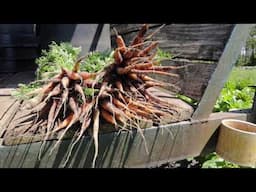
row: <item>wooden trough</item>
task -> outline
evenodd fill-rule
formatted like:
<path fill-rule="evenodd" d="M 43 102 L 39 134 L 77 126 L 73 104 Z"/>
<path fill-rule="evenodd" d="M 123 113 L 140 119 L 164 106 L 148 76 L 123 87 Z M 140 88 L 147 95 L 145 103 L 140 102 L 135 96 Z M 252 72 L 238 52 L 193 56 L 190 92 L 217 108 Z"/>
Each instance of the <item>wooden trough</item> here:
<path fill-rule="evenodd" d="M 197 100 L 198 104 L 195 108 L 194 112 L 181 118 L 179 122 L 171 123 L 157 127 L 152 126 L 144 129 L 144 134 L 147 144 L 149 150 L 149 154 L 146 153 L 143 140 L 140 134 L 136 132 L 112 132 L 101 133 L 99 137 L 99 155 L 96 163 L 96 167 L 148 167 L 157 166 L 167 162 L 175 161 L 197 156 L 206 151 L 209 152 L 214 150 L 216 142 L 211 138 L 219 126 L 222 119 L 234 119 L 245 120 L 253 122 L 254 120 L 255 109 L 225 113 L 212 113 L 212 110 L 223 86 L 248 36 L 252 24 L 196 24 L 192 25 L 178 24 L 171 24 L 163 28 L 155 38 L 161 40 L 160 47 L 175 54 L 180 54 L 172 62 L 166 64 L 194 64 L 184 70 L 176 71 L 181 77 L 177 85 L 180 89 L 180 93 Z M 0 77 L 0 104 L 1 108 L 0 115 L 0 136 L 2 143 L 0 147 L 0 167 L 9 168 L 36 168 L 34 167 L 46 168 L 61 167 L 65 160 L 64 155 L 71 143 L 71 139 L 65 139 L 50 157 L 49 154 L 51 148 L 57 140 L 47 141 L 46 148 L 43 153 L 41 160 L 37 160 L 41 142 L 36 142 L 25 144 L 6 146 L 8 140 L 3 137 L 6 132 L 18 113 L 19 106 L 19 102 L 10 97 L 10 90 L 16 87 L 18 83 L 25 83 L 34 79 L 34 71 L 27 71 L 13 74 L 2 74 Z M 89 137 L 85 136 L 82 140 L 75 148 L 67 167 L 78 168 L 91 167 L 94 151 L 93 140 Z M 110 25 L 114 27 L 124 36 L 127 43 L 131 40 L 131 35 L 137 31 L 140 25 L 131 25 L 124 24 L 120 25 Z M 78 25 L 77 29 L 82 31 L 86 25 Z M 151 26 L 152 30 L 159 25 L 153 24 Z M 97 32 L 96 30 L 94 37 L 95 40 Z M 165 79 L 167 82 L 171 79 Z"/>

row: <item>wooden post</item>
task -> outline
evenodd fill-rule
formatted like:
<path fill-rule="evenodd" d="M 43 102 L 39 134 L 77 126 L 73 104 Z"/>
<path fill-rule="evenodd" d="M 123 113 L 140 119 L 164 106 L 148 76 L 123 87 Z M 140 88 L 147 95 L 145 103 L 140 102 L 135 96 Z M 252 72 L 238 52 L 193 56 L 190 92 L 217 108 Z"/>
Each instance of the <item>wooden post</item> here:
<path fill-rule="evenodd" d="M 234 28 L 230 37 L 226 45 L 223 53 L 219 60 L 218 64 L 210 80 L 202 98 L 197 108 L 192 117 L 192 119 L 204 119 L 208 118 L 210 114 L 211 114 L 218 97 L 227 79 L 229 74 L 239 55 L 242 47 L 245 43 L 248 36 L 251 28 L 252 26 L 256 24 L 237 24 Z"/>
<path fill-rule="evenodd" d="M 254 88 L 254 92 L 253 105 L 251 110 L 252 118 L 251 122 L 255 123 L 256 121 L 256 86 L 250 86 L 248 87 Z"/>
<path fill-rule="evenodd" d="M 252 109 L 252 113 L 255 117 L 256 113 L 256 91 L 254 94 L 253 106 Z"/>

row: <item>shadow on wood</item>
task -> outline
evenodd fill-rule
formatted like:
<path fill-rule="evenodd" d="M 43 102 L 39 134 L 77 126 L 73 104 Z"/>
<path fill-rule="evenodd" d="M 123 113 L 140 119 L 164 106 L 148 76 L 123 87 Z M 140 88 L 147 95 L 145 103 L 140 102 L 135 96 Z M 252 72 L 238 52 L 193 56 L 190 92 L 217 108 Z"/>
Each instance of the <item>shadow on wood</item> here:
<path fill-rule="evenodd" d="M 227 118 L 232 118 L 246 120 L 250 117 L 250 113 L 213 113 L 207 121 L 185 121 L 158 127 L 153 127 L 143 130 L 144 135 L 146 140 L 149 153 L 147 154 L 144 141 L 139 133 L 135 131 L 131 133 L 127 132 L 113 132 L 99 135 L 99 152 L 95 167 L 109 168 L 136 167 L 149 167 L 158 166 L 165 162 L 181 160 L 185 158 L 198 156 L 204 149 L 206 144 L 220 125 L 221 120 Z M 38 154 L 42 143 L 40 142 L 28 144 L 24 144 L 13 146 L 0 146 L 1 157 L 0 160 L 0 167 L 6 168 L 11 167 L 17 168 L 21 167 L 26 168 L 39 167 L 41 168 L 62 167 L 66 159 L 66 153 L 70 146 L 72 140 L 63 140 L 50 157 L 49 153 L 51 149 L 56 142 L 56 140 L 47 142 L 41 161 L 38 160 Z M 94 145 L 91 137 L 87 136 L 80 141 L 74 149 L 66 167 L 81 168 L 91 167 L 94 153 Z"/>

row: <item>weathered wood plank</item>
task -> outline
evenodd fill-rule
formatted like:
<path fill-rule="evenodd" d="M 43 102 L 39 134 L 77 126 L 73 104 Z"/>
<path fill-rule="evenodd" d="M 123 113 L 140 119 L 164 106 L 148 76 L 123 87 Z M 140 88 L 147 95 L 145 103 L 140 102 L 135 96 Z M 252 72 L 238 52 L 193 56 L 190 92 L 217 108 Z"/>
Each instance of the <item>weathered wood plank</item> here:
<path fill-rule="evenodd" d="M 172 28 L 175 30 L 173 31 L 184 32 L 197 32 L 198 30 L 198 28 L 202 28 L 208 30 L 216 29 L 216 25 L 221 25 L 218 27 L 225 26 L 225 24 L 213 24 L 207 23 L 203 24 L 197 23 L 193 23 L 195 24 L 167 24 L 165 25 L 170 25 L 177 26 L 177 28 Z M 143 23 L 139 23 L 135 24 L 112 24 L 110 25 L 111 29 L 115 28 L 118 29 L 118 33 L 121 34 L 125 34 L 127 33 L 139 31 Z M 149 28 L 156 28 L 162 25 L 161 23 L 156 23 L 154 24 L 148 24 L 149 26 Z M 111 31 L 111 35 L 115 35 L 115 33 L 112 29 Z"/>
<path fill-rule="evenodd" d="M 36 34 L 36 28 L 34 24 L 2 24 L 0 27 L 0 70 L 2 72 L 15 72 L 20 71 L 31 70 L 35 69 L 34 60 L 38 55 L 37 50 L 39 47 L 39 38 Z"/>
<path fill-rule="evenodd" d="M 222 119 L 231 118 L 243 120 L 247 120 L 250 114 L 242 113 L 215 113 L 209 116 L 208 121 L 186 121 L 159 127 L 154 127 L 144 130 L 144 134 L 149 152 L 149 154 L 146 153 L 142 137 L 136 132 L 131 133 L 123 132 L 119 134 L 115 132 L 106 134 L 101 134 L 99 138 L 99 153 L 96 165 L 96 167 L 147 167 L 156 166 L 169 161 L 175 161 L 190 157 L 197 156 L 201 153 L 208 140 L 219 126 Z M 64 140 L 58 148 L 53 153 L 49 158 L 49 152 L 56 141 L 51 141 L 47 142 L 46 147 L 43 151 L 42 160 L 37 159 L 41 143 L 40 142 L 27 145 L 7 146 L 0 146 L 0 167 L 6 168 L 9 167 L 16 168 L 20 167 L 27 168 L 41 168 L 62 167 L 65 160 L 65 152 L 70 146 L 70 140 Z M 94 150 L 94 146 L 90 137 L 84 137 L 84 139 L 75 147 L 70 160 L 67 164 L 67 167 L 78 168 L 87 167 L 91 167 Z"/>
<path fill-rule="evenodd" d="M 12 91 L 17 87 L 19 83 L 28 83 L 35 79 L 35 72 L 33 71 L 25 71 L 27 72 L 22 72 L 10 74 L 4 74 L 6 75 L 1 74 L 0 81 L 0 106 L 2 106 L 9 102 L 7 101 L 11 101 L 14 99 L 11 97 L 5 97 L 7 96 L 11 96 Z"/>
<path fill-rule="evenodd" d="M 162 64 L 164 65 L 171 66 L 183 66 L 185 67 L 180 69 L 170 70 L 169 72 L 180 75 L 179 76 L 179 78 L 175 78 L 167 76 L 155 75 L 150 75 L 153 77 L 164 82 L 167 82 L 172 84 L 176 86 L 174 87 L 166 87 L 166 89 L 172 91 L 172 92 L 182 94 L 187 96 L 198 101 L 200 100 L 208 84 L 209 79 L 211 78 L 212 74 L 216 67 L 216 63 L 210 63 L 202 61 L 202 62 L 187 60 L 176 59 L 172 61 L 166 61 Z"/>
<path fill-rule="evenodd" d="M 11 120 L 14 116 L 18 110 L 18 107 L 20 102 L 16 101 L 16 99 L 11 96 L 10 96 L 12 91 L 16 88 L 19 83 L 27 83 L 33 80 L 34 78 L 34 72 L 30 71 L 28 72 L 20 72 L 12 75 L 10 74 L 3 76 L 5 77 L 0 83 L 0 104 L 1 108 L 0 115 L 0 130 L 4 128 L 7 128 Z"/>
<path fill-rule="evenodd" d="M 42 141 L 44 139 L 46 130 L 46 126 L 38 128 L 36 134 L 27 131 L 24 135 L 20 136 L 21 131 L 26 129 L 33 124 L 29 122 L 22 126 L 16 126 L 20 122 L 25 120 L 27 115 L 29 115 L 30 110 L 24 110 L 18 109 L 16 114 L 11 121 L 8 127 L 4 136 L 3 141 L 5 145 L 11 145 L 22 144 L 26 143 Z M 171 109 L 175 111 L 173 115 L 167 115 L 160 120 L 160 125 L 163 125 L 171 123 L 178 122 L 190 119 L 193 113 L 193 108 L 188 104 L 172 95 L 166 90 L 163 93 L 163 89 L 160 90 L 156 88 L 150 88 L 149 91 L 156 96 L 165 101 L 173 105 Z M 105 121 L 101 121 L 100 129 L 100 133 L 116 132 L 115 126 L 109 124 L 105 124 Z M 153 122 L 140 122 L 140 129 L 145 129 L 153 126 Z M 49 137 L 49 140 L 57 139 L 63 132 L 59 132 Z M 70 131 L 70 134 L 67 134 L 65 138 L 72 138 L 74 132 Z"/>
<path fill-rule="evenodd" d="M 0 33 L 12 33 L 10 34 L 25 33 L 30 34 L 34 33 L 34 24 L 1 24 L 0 27 Z"/>
<path fill-rule="evenodd" d="M 14 74 L 12 73 L 0 73 L 0 87 L 3 87 L 3 84 L 2 83 L 8 78 Z"/>
<path fill-rule="evenodd" d="M 119 31 L 117 32 L 122 35 L 125 34 L 132 32 L 137 32 L 139 29 L 140 31 L 140 29 L 143 24 L 142 23 L 140 24 L 112 24 L 110 25 L 111 29 L 115 28 Z M 160 24 L 149 24 L 149 28 L 153 28 L 162 25 Z M 114 36 L 115 34 L 114 30 L 111 30 L 111 36 Z"/>
<path fill-rule="evenodd" d="M 212 111 L 218 97 L 226 81 L 228 76 L 240 53 L 242 46 L 244 45 L 249 34 L 249 32 L 253 24 L 237 24 L 234 29 L 229 40 L 221 57 L 219 61 L 216 69 L 212 75 L 212 77 L 209 82 L 207 87 L 201 100 L 192 118 L 195 119 L 199 119 L 208 118 Z"/>
<path fill-rule="evenodd" d="M 0 48 L 0 59 L 13 60 L 19 60 L 34 59 L 38 57 L 38 52 L 37 48 L 30 48 L 30 47 L 23 49 L 25 48 L 16 47 L 18 48 Z"/>
<path fill-rule="evenodd" d="M 7 129 L 7 128 L 9 125 L 11 121 L 17 112 L 18 109 L 20 105 L 20 101 L 15 100 L 11 100 L 10 102 L 11 104 L 9 108 L 7 110 L 3 115 L 3 116 L 0 121 L 0 138 L 1 138 Z"/>
<path fill-rule="evenodd" d="M 182 54 L 178 57 L 184 58 L 191 59 L 197 59 L 218 61 L 221 55 L 227 41 L 234 26 L 235 25 L 229 24 L 173 24 L 168 24 L 163 28 L 155 35 L 153 39 L 160 41 L 159 47 L 174 54 Z M 138 29 L 138 24 L 126 24 L 124 25 L 115 25 L 115 27 L 123 36 L 126 43 L 130 43 L 136 34 Z M 115 46 L 115 39 L 113 34 L 112 37 L 112 45 Z M 153 31 L 157 28 L 153 26 L 148 33 Z M 127 29 L 124 28 L 127 27 Z"/>
<path fill-rule="evenodd" d="M 0 88 L 0 97 L 3 96 L 11 96 L 12 91 L 14 91 L 14 88 Z"/>
<path fill-rule="evenodd" d="M 16 100 L 10 97 L 11 96 L 7 96 L 5 97 L 1 96 L 0 99 L 0 104 L 1 108 L 0 113 L 0 120 L 2 119 L 4 115 L 15 101 Z"/>
<path fill-rule="evenodd" d="M 23 72 L 27 71 L 36 70 L 37 65 L 36 67 L 35 61 L 34 59 L 20 60 L 14 60 L 0 59 L 0 64 L 1 62 L 0 68 L 0 72 L 9 73 Z"/>
<path fill-rule="evenodd" d="M 11 48 L 18 47 L 38 47 L 38 44 L 40 40 L 39 37 L 38 37 L 33 34 L 13 34 L 7 33 L 9 34 L 0 34 L 0 48 L 4 48 L 11 47 Z"/>
<path fill-rule="evenodd" d="M 33 71 L 26 71 L 24 72 L 20 72 L 16 73 L 12 76 L 10 78 L 6 79 L 2 82 L 2 85 L 4 85 L 4 87 L 9 88 L 15 88 L 17 87 L 19 83 L 25 83 L 25 84 L 30 82 L 34 80 L 35 78 L 35 72 Z"/>

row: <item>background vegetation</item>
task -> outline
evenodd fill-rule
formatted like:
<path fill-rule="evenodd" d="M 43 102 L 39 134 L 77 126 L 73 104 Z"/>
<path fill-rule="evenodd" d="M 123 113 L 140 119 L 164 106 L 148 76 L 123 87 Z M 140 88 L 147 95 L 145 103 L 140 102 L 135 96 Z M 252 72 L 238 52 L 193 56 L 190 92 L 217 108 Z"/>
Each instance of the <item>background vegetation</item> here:
<path fill-rule="evenodd" d="M 251 85 L 256 85 L 256 26 L 251 31 L 245 47 L 237 61 L 223 89 L 222 90 L 220 95 L 216 103 L 214 108 L 214 112 L 221 112 L 219 111 L 225 112 L 233 110 L 242 109 L 248 109 L 252 107 L 253 102 L 254 92 L 253 88 L 247 87 Z M 205 156 L 202 156 L 195 158 L 198 164 L 203 168 L 239 168 L 240 166 L 226 161 L 220 157 L 214 152 L 209 154 Z M 187 160 L 191 161 L 190 159 Z"/>

